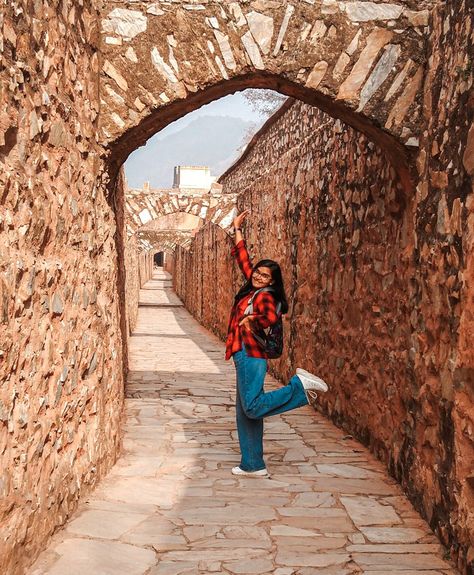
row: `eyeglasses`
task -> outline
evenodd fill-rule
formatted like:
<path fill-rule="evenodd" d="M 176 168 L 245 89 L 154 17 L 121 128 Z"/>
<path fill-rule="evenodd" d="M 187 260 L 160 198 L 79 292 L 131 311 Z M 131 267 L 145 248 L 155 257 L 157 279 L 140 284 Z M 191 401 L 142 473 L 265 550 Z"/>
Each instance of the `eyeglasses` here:
<path fill-rule="evenodd" d="M 257 269 L 253 271 L 253 275 L 259 276 L 261 278 L 265 280 L 271 280 L 272 278 L 272 276 L 270 274 L 262 273 Z"/>

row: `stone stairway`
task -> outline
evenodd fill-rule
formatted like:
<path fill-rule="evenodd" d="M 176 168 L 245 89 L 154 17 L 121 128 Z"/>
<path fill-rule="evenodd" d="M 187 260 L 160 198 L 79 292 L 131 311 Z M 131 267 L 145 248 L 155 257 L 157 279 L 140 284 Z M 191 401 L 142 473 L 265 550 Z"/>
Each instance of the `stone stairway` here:
<path fill-rule="evenodd" d="M 438 541 L 385 470 L 366 449 L 308 406 L 266 421 L 265 444 L 267 464 L 272 478 L 234 478 L 229 470 L 240 461 L 234 419 L 234 371 L 232 362 L 224 362 L 223 344 L 201 326 L 189 314 L 172 291 L 169 275 L 159 271 L 141 292 L 138 324 L 130 342 L 130 373 L 128 377 L 123 456 L 62 531 L 58 532 L 29 573 L 35 575 L 174 575 L 216 573 L 294 575 L 347 575 L 365 573 L 372 575 L 453 575 L 457 573 L 446 560 Z M 268 388 L 280 385 L 268 376 Z"/>

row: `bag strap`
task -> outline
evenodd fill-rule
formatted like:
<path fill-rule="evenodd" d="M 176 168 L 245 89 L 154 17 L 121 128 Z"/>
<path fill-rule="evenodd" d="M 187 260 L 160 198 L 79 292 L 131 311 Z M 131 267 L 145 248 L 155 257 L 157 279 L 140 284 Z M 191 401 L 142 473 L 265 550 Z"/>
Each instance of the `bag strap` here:
<path fill-rule="evenodd" d="M 261 288 L 254 293 L 250 299 L 249 299 L 247 308 L 245 309 L 244 316 L 253 314 L 253 302 L 256 296 L 261 292 L 274 292 L 275 290 L 269 286 L 266 287 L 262 288 Z M 280 314 L 281 310 L 281 302 L 278 302 L 276 308 L 277 315 Z"/>

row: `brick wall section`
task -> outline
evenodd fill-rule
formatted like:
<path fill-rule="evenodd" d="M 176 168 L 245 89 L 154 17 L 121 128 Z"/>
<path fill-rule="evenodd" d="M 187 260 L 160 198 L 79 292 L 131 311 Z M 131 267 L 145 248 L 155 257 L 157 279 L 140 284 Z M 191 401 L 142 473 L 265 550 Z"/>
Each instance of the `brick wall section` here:
<path fill-rule="evenodd" d="M 1 12 L 1 85 L 8 88 L 0 92 L 0 306 L 0 523 L 1 527 L 0 572 L 17 575 L 33 560 L 57 525 L 62 524 L 75 508 L 78 498 L 92 488 L 114 462 L 120 443 L 119 424 L 123 400 L 122 347 L 119 319 L 114 215 L 100 187 L 97 135 L 99 58 L 96 51 L 97 19 L 91 2 L 32 2 L 22 0 L 4 3 Z"/>
<path fill-rule="evenodd" d="M 474 451 L 472 317 L 474 268 L 473 259 L 472 175 L 474 171 L 474 129 L 472 125 L 472 69 L 467 51 L 471 41 L 473 2 L 463 2 L 458 6 L 451 2 L 434 12 L 430 64 L 424 88 L 424 111 L 428 127 L 421 140 L 416 166 L 420 176 L 414 191 L 404 189 L 383 153 L 367 139 L 315 109 L 296 102 L 274 125 L 267 126 L 245 158 L 222 178 L 225 192 L 241 192 L 240 208 L 250 208 L 252 214 L 245 233 L 254 258 L 269 257 L 281 262 L 291 306 L 286 321 L 286 349 L 283 358 L 272 363 L 275 374 L 286 380 L 297 365 L 321 374 L 332 387 L 320 405 L 334 420 L 369 444 L 407 491 L 418 508 L 449 547 L 463 573 L 474 573 L 473 470 Z M 241 282 L 228 258 L 231 240 L 208 225 L 198 233 L 191 252 L 176 251 L 175 284 L 178 292 L 194 315 L 214 332 L 224 337 L 231 299 Z"/>

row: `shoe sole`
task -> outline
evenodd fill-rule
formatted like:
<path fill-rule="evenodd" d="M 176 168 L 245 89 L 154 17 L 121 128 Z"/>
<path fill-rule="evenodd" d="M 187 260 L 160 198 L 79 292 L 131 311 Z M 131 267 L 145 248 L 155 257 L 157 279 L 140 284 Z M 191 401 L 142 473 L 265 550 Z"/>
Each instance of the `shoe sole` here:
<path fill-rule="evenodd" d="M 239 471 L 234 471 L 234 467 L 231 471 L 233 475 L 238 476 L 245 476 L 268 477 L 268 474 L 269 475 L 267 470 L 260 470 L 253 472 L 247 472 L 239 468 Z"/>
<path fill-rule="evenodd" d="M 309 391 L 309 390 L 313 391 L 324 392 L 323 393 L 328 391 L 328 386 L 325 381 L 301 368 L 297 368 L 296 373 L 297 376 L 300 376 L 308 381 L 317 385 L 317 387 L 313 387 L 306 389 L 305 387 L 305 391 Z"/>

